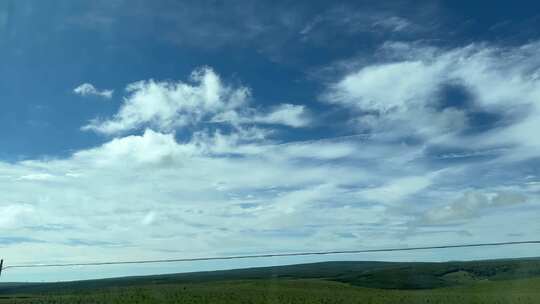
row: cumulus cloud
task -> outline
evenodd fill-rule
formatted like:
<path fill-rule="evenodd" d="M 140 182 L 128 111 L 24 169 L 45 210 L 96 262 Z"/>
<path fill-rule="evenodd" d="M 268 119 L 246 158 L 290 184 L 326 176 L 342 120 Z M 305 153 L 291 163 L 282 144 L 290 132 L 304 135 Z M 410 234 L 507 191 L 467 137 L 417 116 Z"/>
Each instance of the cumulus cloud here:
<path fill-rule="evenodd" d="M 183 156 L 188 157 L 197 152 L 197 146 L 193 144 L 178 145 L 173 134 L 166 134 L 160 133 L 147 129 L 142 136 L 137 136 L 133 135 L 120 138 L 116 138 L 96 148 L 79 151 L 73 154 L 73 159 L 86 163 L 89 162 L 93 165 L 100 166 L 106 166 L 128 160 L 136 164 L 157 164 L 174 159 L 182 159 Z"/>
<path fill-rule="evenodd" d="M 92 95 L 102 97 L 108 99 L 112 98 L 114 91 L 115 90 L 99 90 L 89 83 L 84 83 L 76 87 L 73 91 L 74 93 L 83 96 L 88 96 Z"/>
<path fill-rule="evenodd" d="M 236 87 L 225 84 L 217 73 L 209 67 L 204 67 L 193 72 L 188 83 L 180 81 L 157 81 L 153 80 L 141 81 L 128 85 L 126 89 L 128 95 L 125 99 L 119 111 L 110 119 L 95 119 L 89 124 L 83 127 L 83 130 L 91 130 L 106 134 L 116 134 L 148 126 L 163 131 L 170 131 L 180 127 L 197 125 L 201 123 L 220 122 L 229 123 L 234 125 L 250 123 L 279 124 L 294 127 L 299 127 L 307 125 L 307 119 L 303 117 L 304 113 L 304 107 L 287 104 L 281 105 L 266 114 L 262 114 L 248 105 L 250 100 L 251 93 L 249 88 L 242 86 Z"/>

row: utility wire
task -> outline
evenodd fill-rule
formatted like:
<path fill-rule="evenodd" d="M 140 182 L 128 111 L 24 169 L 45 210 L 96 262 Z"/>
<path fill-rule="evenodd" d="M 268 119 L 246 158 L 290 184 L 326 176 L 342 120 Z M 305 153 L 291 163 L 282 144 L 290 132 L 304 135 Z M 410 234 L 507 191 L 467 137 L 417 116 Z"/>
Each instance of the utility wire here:
<path fill-rule="evenodd" d="M 455 248 L 480 247 L 503 246 L 529 244 L 540 244 L 540 240 L 535 240 L 533 241 L 499 242 L 495 243 L 484 243 L 466 244 L 450 245 L 415 247 L 396 248 L 376 249 L 353 250 L 333 251 L 308 252 L 286 253 L 264 254 L 215 257 L 203 257 L 189 258 L 167 259 L 147 260 L 131 261 L 119 261 L 99 262 L 77 263 L 53 264 L 35 264 L 11 265 L 3 267 L 1 270 L 17 268 L 32 268 L 55 267 L 90 266 L 116 265 L 129 264 L 169 263 L 176 262 L 204 261 L 217 260 L 228 260 L 239 259 L 262 258 L 300 256 L 325 255 L 344 254 L 374 253 L 381 252 L 409 251 L 426 250 L 431 250 Z"/>

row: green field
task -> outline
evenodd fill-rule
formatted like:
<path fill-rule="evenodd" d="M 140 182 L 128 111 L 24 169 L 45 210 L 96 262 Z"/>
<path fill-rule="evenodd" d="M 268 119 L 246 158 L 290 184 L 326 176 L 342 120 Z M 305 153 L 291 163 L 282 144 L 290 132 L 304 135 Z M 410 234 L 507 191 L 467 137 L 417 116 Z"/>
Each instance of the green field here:
<path fill-rule="evenodd" d="M 357 303 L 514 303 L 540 303 L 540 259 L 439 263 L 396 263 L 340 262 L 310 264 L 276 267 L 170 275 L 44 284 L 0 284 L 0 303 L 208 303 Z"/>
<path fill-rule="evenodd" d="M 241 281 L 230 281 L 203 283 L 165 285 L 146 285 L 116 288 L 109 288 L 100 290 L 59 293 L 55 294 L 11 296 L 0 300 L 0 303 L 179 303 L 320 303 L 375 303 L 513 303 L 540 303 L 540 278 L 532 279 L 514 280 L 495 282 L 480 282 L 468 286 L 419 290 L 392 290 L 356 287 L 348 284 L 322 280 L 302 280 L 272 279 Z"/>

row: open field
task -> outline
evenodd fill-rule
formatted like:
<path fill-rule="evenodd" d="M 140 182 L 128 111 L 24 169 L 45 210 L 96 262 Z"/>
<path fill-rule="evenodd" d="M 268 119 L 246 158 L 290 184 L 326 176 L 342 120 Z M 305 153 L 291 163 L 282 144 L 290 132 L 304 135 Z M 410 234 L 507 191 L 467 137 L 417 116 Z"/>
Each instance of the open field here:
<path fill-rule="evenodd" d="M 58 303 L 219 303 L 340 303 L 344 304 L 351 303 L 442 303 L 540 303 L 540 280 L 538 260 L 506 260 L 500 261 L 437 263 L 395 263 L 339 262 L 199 273 L 73 282 L 48 284 L 16 285 L 0 284 L 0 303 Z"/>
<path fill-rule="evenodd" d="M 59 304 L 70 303 L 196 303 L 267 303 L 327 303 L 357 304 L 364 303 L 401 303 L 405 304 L 412 303 L 499 303 L 503 304 L 512 303 L 520 303 L 527 304 L 540 303 L 540 279 L 529 279 L 477 283 L 467 286 L 421 290 L 391 290 L 357 287 L 348 284 L 321 280 L 289 280 L 285 279 L 267 280 L 231 281 L 169 285 L 147 285 L 117 288 L 110 288 L 101 290 L 72 292 L 53 294 L 17 296 L 22 298 L 8 297 L 0 300 L 0 303 L 55 303 Z"/>

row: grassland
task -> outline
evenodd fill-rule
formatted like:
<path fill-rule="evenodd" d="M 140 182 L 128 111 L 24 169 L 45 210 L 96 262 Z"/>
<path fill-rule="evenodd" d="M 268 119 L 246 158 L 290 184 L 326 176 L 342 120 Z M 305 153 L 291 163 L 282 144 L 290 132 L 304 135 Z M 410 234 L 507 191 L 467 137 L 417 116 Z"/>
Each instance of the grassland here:
<path fill-rule="evenodd" d="M 477 304 L 486 303 L 522 303 L 527 304 L 540 303 L 540 279 L 529 279 L 492 282 L 478 282 L 467 286 L 414 290 L 393 290 L 357 287 L 344 283 L 313 279 L 312 280 L 264 279 L 264 280 L 230 281 L 203 283 L 165 285 L 147 285 L 86 291 L 46 294 L 21 295 L 1 299 L 0 303 L 41 303 L 45 304 L 82 303 L 149 303 L 207 303 L 238 304 L 243 303 L 264 304 L 305 303 L 346 304 L 351 303 L 394 304 L 401 303 L 405 304 L 422 303 L 473 303 Z"/>
<path fill-rule="evenodd" d="M 350 262 L 324 263 L 265 268 L 185 274 L 48 284 L 0 285 L 0 304 L 9 303 L 27 304 L 32 303 L 52 304 L 77 303 L 221 303 L 277 303 L 323 303 L 327 304 L 398 303 L 408 304 L 417 303 L 478 303 L 540 303 L 540 271 L 539 259 L 452 263 L 384 263 Z"/>

